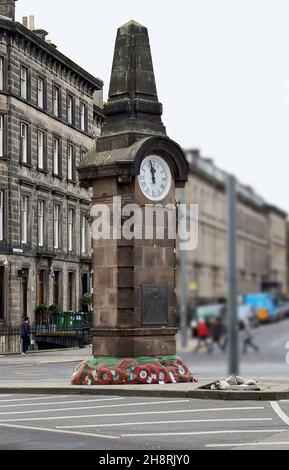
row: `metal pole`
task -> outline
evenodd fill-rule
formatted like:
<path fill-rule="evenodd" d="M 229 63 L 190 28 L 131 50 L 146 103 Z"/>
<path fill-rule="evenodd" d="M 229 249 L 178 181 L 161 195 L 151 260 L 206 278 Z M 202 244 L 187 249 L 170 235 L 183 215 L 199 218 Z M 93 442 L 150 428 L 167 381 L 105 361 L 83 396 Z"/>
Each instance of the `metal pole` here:
<path fill-rule="evenodd" d="M 180 306 L 180 323 L 181 339 L 181 343 L 183 348 L 187 347 L 188 341 L 187 318 L 187 308 L 188 294 L 187 289 L 188 291 L 187 268 L 187 250 L 179 250 L 180 262 L 180 300 L 179 298 Z M 182 205 L 186 203 L 185 193 L 185 189 L 181 189 L 180 194 L 180 204 Z M 180 214 L 181 218 L 185 214 Z"/>
<path fill-rule="evenodd" d="M 232 175 L 228 175 L 227 182 L 227 196 L 228 218 L 228 299 L 227 308 L 228 328 L 229 350 L 229 374 L 238 375 L 239 373 L 239 365 L 238 322 L 238 305 L 237 300 L 238 296 L 237 277 L 237 208 L 236 181 L 235 177 Z"/>

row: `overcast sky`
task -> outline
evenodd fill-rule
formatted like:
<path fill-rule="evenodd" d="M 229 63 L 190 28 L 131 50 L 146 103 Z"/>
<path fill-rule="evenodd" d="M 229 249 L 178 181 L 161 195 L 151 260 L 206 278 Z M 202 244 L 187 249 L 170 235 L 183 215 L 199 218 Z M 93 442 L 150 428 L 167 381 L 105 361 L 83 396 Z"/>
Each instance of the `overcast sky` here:
<path fill-rule="evenodd" d="M 289 0 L 80 0 L 18 0 L 16 16 L 19 21 L 25 15 L 36 15 L 36 25 L 50 32 L 49 38 L 58 45 L 58 49 L 93 74 L 103 79 L 105 83 L 104 95 L 106 100 L 107 95 L 117 27 L 133 19 L 148 27 L 149 31 L 159 98 L 164 106 L 164 122 L 167 127 L 168 135 L 186 148 L 200 148 L 203 156 L 212 157 L 218 166 L 236 175 L 240 181 L 251 186 L 269 202 L 277 205 L 289 212 L 289 20 Z"/>

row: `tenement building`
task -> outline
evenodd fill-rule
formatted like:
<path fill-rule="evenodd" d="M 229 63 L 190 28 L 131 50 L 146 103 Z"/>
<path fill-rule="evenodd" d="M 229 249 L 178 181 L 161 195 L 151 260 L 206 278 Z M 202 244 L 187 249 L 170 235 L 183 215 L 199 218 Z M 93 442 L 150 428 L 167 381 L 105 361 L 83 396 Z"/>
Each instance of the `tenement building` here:
<path fill-rule="evenodd" d="M 57 304 L 60 311 L 81 310 L 81 295 L 90 291 L 91 263 L 91 243 L 88 222 L 91 196 L 89 191 L 79 186 L 77 168 L 81 159 L 95 144 L 95 139 L 100 131 L 102 116 L 102 82 L 88 73 L 61 53 L 47 38 L 47 31 L 35 29 L 33 17 L 23 18 L 23 25 L 15 21 L 15 0 L 0 0 L 0 321 L 17 325 L 26 314 L 34 320 L 37 306 L 41 304 Z"/>
<path fill-rule="evenodd" d="M 191 301 L 199 303 L 208 302 L 215 302 L 227 296 L 227 231 L 228 231 L 225 187 L 226 183 L 226 173 L 215 166 L 212 161 L 201 157 L 198 151 L 192 150 L 186 152 L 188 162 L 190 167 L 189 180 L 186 191 L 187 202 L 199 205 L 199 238 L 198 247 L 195 251 L 187 252 L 188 276 Z M 268 204 L 250 188 L 238 183 L 238 205 L 237 209 L 238 227 L 238 285 L 240 295 L 274 289 L 278 294 L 286 295 L 288 290 L 287 286 L 287 242 L 286 238 L 287 214 L 278 208 Z"/>

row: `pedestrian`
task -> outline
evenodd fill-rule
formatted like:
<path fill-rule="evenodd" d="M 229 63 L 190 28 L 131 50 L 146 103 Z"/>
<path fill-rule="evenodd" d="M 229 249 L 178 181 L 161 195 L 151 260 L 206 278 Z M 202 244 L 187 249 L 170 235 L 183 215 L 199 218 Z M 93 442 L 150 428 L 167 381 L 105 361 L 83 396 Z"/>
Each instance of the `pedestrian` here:
<path fill-rule="evenodd" d="M 223 352 L 225 353 L 227 349 L 228 343 L 228 330 L 226 322 L 225 322 L 223 318 L 221 321 L 221 341 Z"/>
<path fill-rule="evenodd" d="M 27 355 L 26 354 L 30 345 L 30 338 L 31 332 L 30 321 L 29 317 L 25 317 L 21 325 L 21 334 L 22 346 L 22 350 L 21 354 L 23 355 Z"/>
<path fill-rule="evenodd" d="M 198 352 L 200 348 L 204 345 L 206 346 L 208 352 L 209 350 L 209 343 L 210 333 L 207 325 L 204 319 L 200 319 L 198 322 L 197 329 L 197 333 L 198 343 L 195 352 Z"/>
<path fill-rule="evenodd" d="M 212 318 L 210 322 L 210 326 L 209 328 L 211 339 L 209 350 L 210 353 L 213 353 L 214 345 L 216 344 L 222 352 L 225 352 L 225 349 L 221 342 L 222 336 L 222 328 L 221 319 L 217 318 Z"/>
<path fill-rule="evenodd" d="M 259 350 L 259 348 L 253 341 L 253 336 L 252 331 L 250 326 L 250 322 L 248 318 L 241 320 L 241 328 L 243 331 L 243 353 L 246 354 L 247 352 L 247 348 L 250 347 L 256 352 L 260 351 Z"/>

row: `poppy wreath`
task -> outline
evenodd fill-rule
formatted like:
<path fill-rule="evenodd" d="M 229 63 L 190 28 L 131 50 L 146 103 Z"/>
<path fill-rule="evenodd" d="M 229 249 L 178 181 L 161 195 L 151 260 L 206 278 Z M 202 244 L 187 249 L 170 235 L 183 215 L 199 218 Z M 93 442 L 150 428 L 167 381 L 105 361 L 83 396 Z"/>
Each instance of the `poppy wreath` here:
<path fill-rule="evenodd" d="M 158 384 L 159 382 L 159 372 L 160 364 L 152 363 L 148 364 L 145 365 L 150 369 L 150 375 L 148 379 L 148 383 L 153 384 Z"/>
<path fill-rule="evenodd" d="M 145 366 L 138 367 L 136 371 L 136 377 L 137 383 L 142 384 L 148 384 L 149 382 L 149 378 L 150 378 L 152 374 L 152 370 L 150 366 L 148 365 L 143 365 Z"/>
<path fill-rule="evenodd" d="M 86 378 L 85 377 L 84 385 L 95 385 L 99 382 L 95 382 L 93 375 L 94 371 L 90 371 Z"/>
<path fill-rule="evenodd" d="M 167 369 L 170 376 L 170 382 L 173 383 L 174 383 L 171 376 L 172 375 L 176 383 L 179 383 L 180 382 L 179 377 L 178 371 L 177 371 L 176 367 L 171 367 L 173 366 L 167 368 Z"/>
<path fill-rule="evenodd" d="M 190 371 L 185 364 L 181 359 L 174 359 L 173 362 L 174 365 L 177 369 L 180 379 L 180 381 L 189 382 L 193 381 L 192 380 L 192 375 Z"/>
<path fill-rule="evenodd" d="M 139 372 L 139 366 L 138 366 L 136 367 L 135 367 L 133 372 L 132 374 L 132 370 L 129 374 L 130 375 L 126 375 L 126 383 L 131 385 L 138 384 L 138 377 L 137 379 Z"/>
<path fill-rule="evenodd" d="M 86 364 L 81 363 L 81 364 L 77 366 L 74 370 L 73 375 L 71 382 L 72 385 L 85 385 L 86 383 L 86 379 L 89 373 L 89 366 Z"/>
<path fill-rule="evenodd" d="M 171 381 L 171 377 L 170 377 L 168 369 L 166 367 L 160 366 L 159 371 L 159 378 L 158 376 L 159 382 L 170 383 Z"/>
<path fill-rule="evenodd" d="M 113 382 L 113 378 L 112 373 L 108 367 L 103 367 L 97 370 L 98 376 L 98 384 L 101 385 L 109 385 Z"/>
<path fill-rule="evenodd" d="M 127 383 L 126 382 L 126 376 L 124 372 L 120 369 L 118 368 L 114 368 L 116 369 L 111 369 L 112 377 L 112 382 L 114 385 Z"/>
<path fill-rule="evenodd" d="M 98 385 L 100 384 L 99 379 L 99 368 L 93 368 L 90 372 L 88 376 L 88 380 L 90 380 L 92 385 Z"/>
<path fill-rule="evenodd" d="M 132 364 L 134 367 L 134 378 L 136 375 L 136 369 L 138 368 L 138 364 L 136 360 L 130 359 L 124 359 L 117 365 L 116 369 L 120 371 L 122 375 L 122 383 L 134 383 L 134 381 L 131 381 L 130 378 L 132 371 Z"/>
<path fill-rule="evenodd" d="M 167 367 L 171 367 L 172 365 L 172 363 L 166 360 L 162 360 L 161 363 L 162 366 Z"/>
<path fill-rule="evenodd" d="M 92 385 L 92 383 L 91 379 L 90 374 L 88 374 L 84 381 L 83 385 Z"/>

